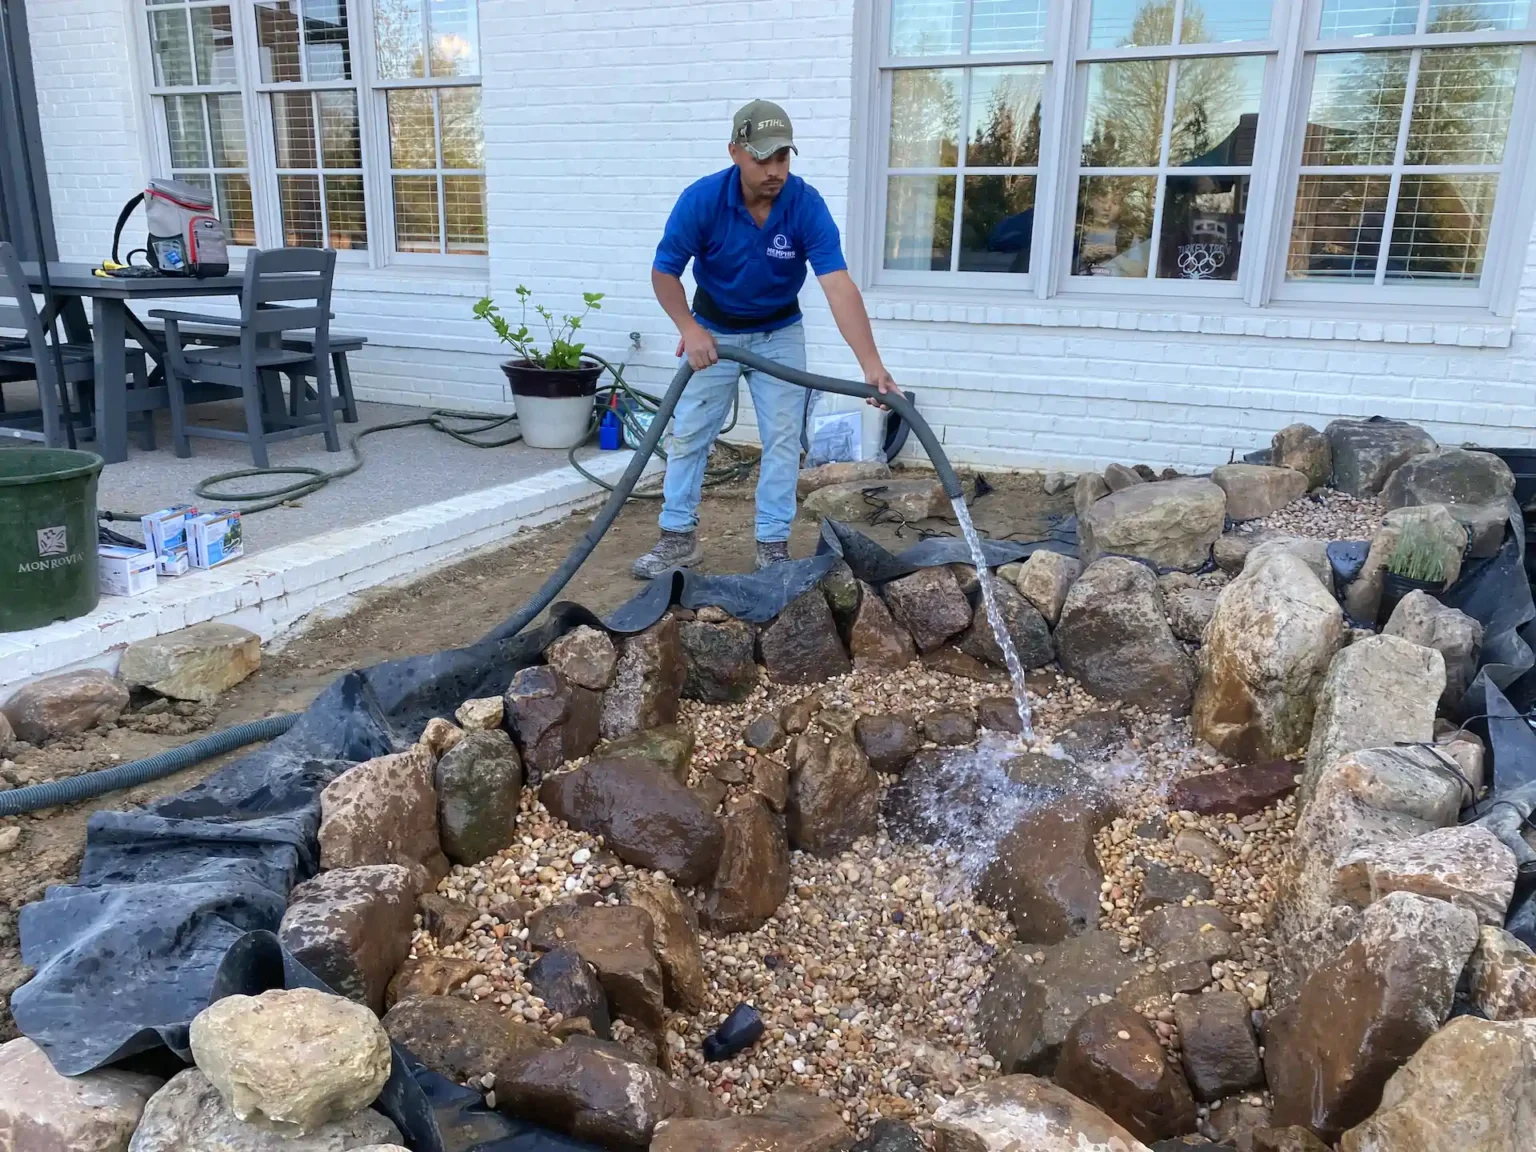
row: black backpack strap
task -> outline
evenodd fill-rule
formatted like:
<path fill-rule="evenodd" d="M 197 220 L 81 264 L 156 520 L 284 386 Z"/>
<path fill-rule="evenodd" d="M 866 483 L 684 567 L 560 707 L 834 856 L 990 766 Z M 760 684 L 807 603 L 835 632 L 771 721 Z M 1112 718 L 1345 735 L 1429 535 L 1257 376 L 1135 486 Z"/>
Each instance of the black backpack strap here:
<path fill-rule="evenodd" d="M 112 259 L 114 263 L 121 263 L 119 256 L 119 247 L 121 234 L 132 213 L 145 199 L 145 193 L 140 192 L 126 203 L 119 214 L 114 231 L 112 250 Z"/>

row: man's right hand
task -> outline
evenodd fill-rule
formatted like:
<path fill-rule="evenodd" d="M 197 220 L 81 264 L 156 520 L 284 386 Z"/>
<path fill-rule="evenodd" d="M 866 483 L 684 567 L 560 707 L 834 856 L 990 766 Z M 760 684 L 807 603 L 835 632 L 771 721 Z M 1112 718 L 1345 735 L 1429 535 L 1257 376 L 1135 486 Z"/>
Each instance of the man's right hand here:
<path fill-rule="evenodd" d="M 701 325 L 696 323 L 682 332 L 677 351 L 677 355 L 686 357 L 695 371 L 700 371 L 718 363 L 718 351 L 714 335 Z"/>

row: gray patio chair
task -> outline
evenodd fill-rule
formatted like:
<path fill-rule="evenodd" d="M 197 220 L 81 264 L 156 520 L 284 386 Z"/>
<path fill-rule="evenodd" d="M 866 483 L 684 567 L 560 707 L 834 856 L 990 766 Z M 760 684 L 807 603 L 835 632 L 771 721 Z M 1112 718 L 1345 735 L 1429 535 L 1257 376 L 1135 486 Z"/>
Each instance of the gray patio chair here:
<path fill-rule="evenodd" d="M 20 412 L 7 412 L 0 394 L 0 435 L 45 443 L 49 447 L 65 447 L 66 438 L 61 416 L 60 387 L 75 386 L 74 414 L 81 422 L 77 431 L 90 434 L 88 420 L 94 394 L 86 387 L 94 382 L 94 346 L 89 343 L 62 343 L 58 349 L 65 379 L 58 381 L 55 358 L 48 342 L 53 317 L 40 315 L 13 245 L 0 241 L 0 331 L 0 376 L 0 384 L 35 380 L 39 399 L 38 408 Z M 142 387 L 147 383 L 147 364 L 143 351 L 127 350 L 127 374 L 131 386 Z M 147 450 L 154 447 L 152 418 L 148 412 L 140 418 L 140 445 Z"/>
<path fill-rule="evenodd" d="M 241 314 L 238 318 L 156 309 L 149 314 L 164 322 L 167 350 L 166 375 L 176 455 L 191 456 L 191 436 L 248 442 L 257 468 L 269 467 L 268 443 L 322 432 L 328 452 L 339 451 L 329 345 L 330 302 L 336 254 L 333 250 L 285 248 L 250 253 L 246 261 Z M 243 400 L 245 431 L 188 426 L 187 404 L 238 396 Z M 280 376 L 286 376 L 295 394 L 303 395 L 307 376 L 316 379 L 317 409 L 299 406 L 290 411 L 282 396 Z M 238 341 L 211 347 L 197 347 L 198 337 L 181 331 L 182 324 L 227 330 Z M 284 345 L 285 332 L 312 331 L 308 350 Z M 193 384 L 200 385 L 193 399 L 186 390 Z"/>

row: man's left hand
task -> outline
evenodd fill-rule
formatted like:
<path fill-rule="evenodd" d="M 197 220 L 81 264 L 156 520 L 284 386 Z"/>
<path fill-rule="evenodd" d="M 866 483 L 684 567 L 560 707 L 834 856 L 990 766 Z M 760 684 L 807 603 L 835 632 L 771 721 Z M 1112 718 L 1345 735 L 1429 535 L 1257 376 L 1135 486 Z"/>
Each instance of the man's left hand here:
<path fill-rule="evenodd" d="M 877 389 L 881 395 L 891 394 L 902 395 L 902 391 L 889 372 L 882 365 L 865 371 L 864 376 L 866 384 Z M 871 405 L 882 408 L 889 407 L 874 397 L 870 397 L 867 402 Z"/>

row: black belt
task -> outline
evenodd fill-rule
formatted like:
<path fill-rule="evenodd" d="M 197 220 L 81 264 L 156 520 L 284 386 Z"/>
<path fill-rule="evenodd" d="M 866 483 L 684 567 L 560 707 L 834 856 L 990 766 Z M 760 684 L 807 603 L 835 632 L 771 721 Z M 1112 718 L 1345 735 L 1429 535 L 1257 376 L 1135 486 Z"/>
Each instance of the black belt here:
<path fill-rule="evenodd" d="M 800 318 L 801 314 L 797 298 L 786 305 L 765 315 L 753 317 L 734 316 L 724 311 L 707 291 L 701 286 L 697 286 L 693 303 L 693 310 L 698 317 L 709 324 L 729 332 L 747 332 L 780 326 L 784 322 Z"/>

